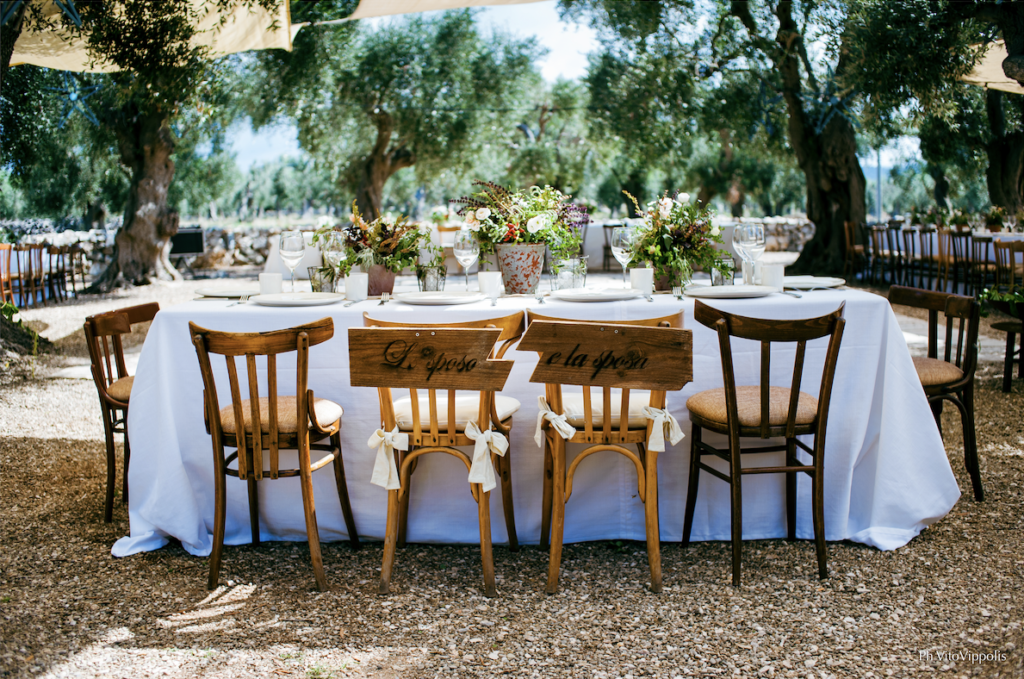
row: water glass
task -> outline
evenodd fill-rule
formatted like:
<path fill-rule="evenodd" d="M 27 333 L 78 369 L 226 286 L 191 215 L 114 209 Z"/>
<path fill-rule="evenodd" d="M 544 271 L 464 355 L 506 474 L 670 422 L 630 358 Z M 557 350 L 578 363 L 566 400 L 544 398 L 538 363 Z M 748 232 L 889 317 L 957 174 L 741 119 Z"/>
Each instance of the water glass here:
<path fill-rule="evenodd" d="M 287 231 L 281 234 L 279 248 L 280 256 L 284 264 L 289 270 L 291 274 L 291 292 L 295 291 L 294 271 L 303 258 L 305 250 L 305 240 L 301 231 Z"/>
<path fill-rule="evenodd" d="M 744 268 L 744 284 L 754 284 L 754 272 L 755 264 L 764 252 L 766 244 L 765 233 L 763 225 L 754 223 L 744 223 L 736 227 L 733 234 L 734 244 L 738 253 L 749 266 Z"/>
<path fill-rule="evenodd" d="M 552 265 L 551 288 L 554 291 L 566 289 L 582 288 L 586 286 L 587 263 L 587 256 L 581 256 L 558 261 Z"/>
<path fill-rule="evenodd" d="M 473 233 L 467 229 L 462 229 L 456 235 L 453 247 L 453 252 L 455 257 L 458 262 L 464 269 L 467 292 L 469 289 L 469 269 L 478 259 L 480 250 L 479 245 Z"/>

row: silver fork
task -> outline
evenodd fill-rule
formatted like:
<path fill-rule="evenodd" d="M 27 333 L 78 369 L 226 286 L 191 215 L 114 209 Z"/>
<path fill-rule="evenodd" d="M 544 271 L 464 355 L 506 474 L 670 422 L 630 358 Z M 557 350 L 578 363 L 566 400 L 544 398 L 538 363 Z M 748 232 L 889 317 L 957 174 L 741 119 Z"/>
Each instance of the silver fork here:
<path fill-rule="evenodd" d="M 232 303 L 227 306 L 230 307 L 241 304 L 245 304 L 249 299 L 249 295 L 241 295 L 237 301 Z"/>
<path fill-rule="evenodd" d="M 536 300 L 539 304 L 543 305 L 545 302 L 543 294 L 539 290 L 536 294 Z"/>
<path fill-rule="evenodd" d="M 343 305 L 343 307 L 349 307 L 363 300 L 354 300 L 348 302 Z"/>
<path fill-rule="evenodd" d="M 390 301 L 390 293 L 386 292 L 382 292 L 381 295 L 381 299 L 379 303 L 379 305 L 383 305 Z"/>

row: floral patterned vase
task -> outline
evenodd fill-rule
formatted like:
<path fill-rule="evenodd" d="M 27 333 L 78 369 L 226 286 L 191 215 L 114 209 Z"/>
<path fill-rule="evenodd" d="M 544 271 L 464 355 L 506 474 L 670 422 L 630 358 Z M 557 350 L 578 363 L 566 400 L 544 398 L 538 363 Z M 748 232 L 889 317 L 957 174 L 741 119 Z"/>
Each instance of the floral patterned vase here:
<path fill-rule="evenodd" d="M 392 293 L 393 291 L 396 273 L 387 269 L 381 265 L 372 265 L 368 271 L 368 296 L 378 296 L 385 292 Z"/>
<path fill-rule="evenodd" d="M 499 267 L 501 271 L 506 294 L 532 294 L 536 293 L 543 269 L 544 257 L 546 245 L 542 243 L 533 243 L 529 244 L 497 244 L 496 248 Z"/>

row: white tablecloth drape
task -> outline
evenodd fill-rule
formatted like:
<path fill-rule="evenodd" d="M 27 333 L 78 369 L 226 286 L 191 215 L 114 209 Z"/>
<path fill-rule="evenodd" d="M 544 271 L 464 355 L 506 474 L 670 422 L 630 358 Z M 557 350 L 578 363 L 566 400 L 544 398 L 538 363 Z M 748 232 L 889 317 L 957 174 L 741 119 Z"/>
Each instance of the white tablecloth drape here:
<path fill-rule="evenodd" d="M 121 556 L 162 547 L 172 535 L 193 555 L 207 555 L 211 549 L 214 492 L 211 444 L 203 426 L 202 382 L 186 322 L 226 331 L 261 331 L 297 325 L 330 315 L 335 321 L 335 338 L 311 349 L 309 384 L 317 395 L 343 404 L 343 453 L 352 504 L 361 538 L 381 539 L 385 533 L 386 491 L 369 483 L 375 455 L 365 443 L 380 421 L 375 389 L 349 387 L 346 327 L 361 325 L 364 309 L 377 317 L 408 322 L 489 318 L 538 304 L 530 298 L 503 298 L 496 309 L 484 303 L 446 308 L 409 306 L 399 303 L 276 309 L 216 302 L 190 302 L 159 312 L 140 356 L 129 417 L 132 448 L 129 513 L 132 533 L 115 544 L 111 553 Z M 860 291 L 807 292 L 801 300 L 776 294 L 764 299 L 714 301 L 719 308 L 750 316 L 793 319 L 824 315 L 846 300 L 847 327 L 839 360 L 828 428 L 824 520 L 829 540 L 849 539 L 884 549 L 897 549 L 948 512 L 960 494 L 897 321 L 884 298 Z M 644 513 L 632 464 L 620 456 L 605 452 L 581 464 L 567 508 L 565 537 L 568 542 L 608 539 L 644 540 Z M 415 542 L 477 543 L 477 512 L 461 463 L 448 456 L 426 456 L 413 478 L 408 540 Z M 539 542 L 543 455 L 532 439 L 541 385 L 528 382 L 537 355 L 513 350 L 506 357 L 517 361 L 503 392 L 523 403 L 514 421 L 510 448 L 519 541 Z M 693 301 L 659 294 L 652 302 L 573 304 L 551 300 L 539 309 L 547 314 L 576 319 L 622 319 L 652 317 L 683 309 L 694 336 L 694 383 L 668 397 L 668 407 L 689 436 L 686 398 L 697 391 L 723 385 L 716 334 L 692 321 Z M 746 476 L 743 487 L 744 539 L 779 538 L 786 534 L 783 475 Z M 305 540 L 305 528 L 297 478 L 261 482 L 261 534 L 263 539 Z M 684 439 L 659 457 L 661 532 L 664 541 L 681 539 L 690 440 Z M 692 538 L 699 540 L 729 540 L 729 492 L 726 484 L 708 475 L 702 476 Z M 347 538 L 331 468 L 313 474 L 320 536 L 327 541 Z M 229 478 L 226 544 L 249 542 L 246 483 Z M 758 382 L 759 345 L 737 340 L 734 361 L 739 383 Z M 825 341 L 808 345 L 803 387 L 816 395 L 824 359 Z M 811 538 L 810 481 L 802 475 L 799 481 L 798 536 Z M 790 385 L 792 347 L 783 347 L 773 356 L 771 384 Z M 491 494 L 494 542 L 508 540 L 497 490 Z M 294 361 L 279 361 L 281 393 L 290 387 Z M 223 360 L 217 360 L 218 379 L 227 379 Z M 777 463 L 766 454 L 758 464 Z"/>

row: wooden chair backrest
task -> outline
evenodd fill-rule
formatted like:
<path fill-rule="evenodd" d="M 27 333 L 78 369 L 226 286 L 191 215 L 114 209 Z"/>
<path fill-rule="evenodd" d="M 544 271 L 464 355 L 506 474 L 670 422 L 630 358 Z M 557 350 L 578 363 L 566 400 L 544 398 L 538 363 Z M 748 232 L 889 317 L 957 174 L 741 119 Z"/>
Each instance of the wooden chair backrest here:
<path fill-rule="evenodd" d="M 490 357 L 503 331 L 496 327 L 407 327 L 349 327 L 350 386 L 373 387 L 378 389 L 384 428 L 390 432 L 397 424 L 391 392 L 392 387 L 409 389 L 414 445 L 421 445 L 425 443 L 442 444 L 441 435 L 442 429 L 450 440 L 457 430 L 456 415 L 457 390 L 480 392 L 477 424 L 483 432 L 489 429 L 492 421 L 493 394 L 503 388 L 513 365 L 513 361 Z M 421 420 L 419 389 L 428 391 L 429 407 L 429 438 L 424 436 Z M 445 418 L 438 410 L 438 390 L 447 392 L 448 409 Z"/>
<path fill-rule="evenodd" d="M 296 352 L 296 399 L 299 445 L 308 444 L 308 423 L 314 400 L 313 392 L 307 388 L 309 348 L 327 341 L 334 336 L 333 318 L 327 317 L 314 322 L 291 328 L 257 333 L 233 333 L 205 329 L 190 321 L 189 329 L 198 357 L 204 385 L 204 403 L 215 446 L 222 446 L 223 435 L 218 392 L 210 356 L 219 355 L 225 357 L 235 428 L 235 442 L 238 449 L 238 473 L 240 479 L 254 478 L 258 480 L 264 477 L 262 424 L 259 405 L 260 389 L 257 357 L 266 358 L 266 397 L 268 401 L 269 430 L 267 435 L 269 454 L 269 472 L 271 479 L 279 476 L 279 446 L 277 357 L 281 354 Z M 236 362 L 239 356 L 245 356 L 252 435 L 248 436 L 243 426 L 244 412 Z"/>
<path fill-rule="evenodd" d="M 857 222 L 851 221 L 844 221 L 844 239 L 846 252 L 850 254 L 854 250 L 858 240 L 857 236 L 858 226 Z"/>
<path fill-rule="evenodd" d="M 90 355 L 93 376 L 98 389 L 105 395 L 108 387 L 116 380 L 128 376 L 124 358 L 122 335 L 131 333 L 131 326 L 138 323 L 152 321 L 159 309 L 159 303 L 147 303 L 87 317 L 84 326 L 86 340 Z"/>
<path fill-rule="evenodd" d="M 893 257 L 898 256 L 903 252 L 902 248 L 901 237 L 902 225 L 897 222 L 890 222 L 886 228 L 886 240 L 889 252 Z"/>
<path fill-rule="evenodd" d="M 606 325 L 636 325 L 645 327 L 684 328 L 684 314 L 682 310 L 665 316 L 653 318 L 633 320 L 598 321 L 586 320 L 579 321 L 549 316 L 528 310 L 528 323 L 540 321 L 586 323 L 598 323 Z"/>
<path fill-rule="evenodd" d="M 13 303 L 13 294 L 10 269 L 12 254 L 12 244 L 0 243 L 0 304 L 9 301 Z"/>
<path fill-rule="evenodd" d="M 718 310 L 697 300 L 694 313 L 696 321 L 718 333 L 726 394 L 726 400 L 729 422 L 739 426 L 735 377 L 731 348 L 731 336 L 761 342 L 760 379 L 760 436 L 768 439 L 770 426 L 770 379 L 771 347 L 772 343 L 796 343 L 786 427 L 786 437 L 795 436 L 797 410 L 807 342 L 826 337 L 830 337 L 818 397 L 818 422 L 820 428 L 826 420 L 838 356 L 845 324 L 844 314 L 845 301 L 832 313 L 820 317 L 795 320 L 770 320 L 745 317 Z"/>
<path fill-rule="evenodd" d="M 993 244 L 993 238 L 990 236 L 971 236 L 971 259 L 973 264 L 986 264 L 990 262 L 989 255 L 989 246 Z"/>
<path fill-rule="evenodd" d="M 583 415 L 586 440 L 593 442 L 594 418 L 592 387 L 601 387 L 603 415 L 601 432 L 606 443 L 612 439 L 612 414 L 615 410 L 611 390 L 614 386 L 622 389 L 619 401 L 619 440 L 626 440 L 629 424 L 631 390 L 646 390 L 650 392 L 648 404 L 655 409 L 665 408 L 667 392 L 680 390 L 692 380 L 692 331 L 682 329 L 683 316 L 681 312 L 661 318 L 620 322 L 585 322 L 548 318 L 531 313 L 528 329 L 518 349 L 539 352 L 540 359 L 529 381 L 544 384 L 549 407 L 556 413 L 563 414 L 562 385 L 583 386 Z"/>
<path fill-rule="evenodd" d="M 881 256 L 890 254 L 887 245 L 887 227 L 876 225 L 871 228 L 871 237 L 872 245 L 875 256 Z"/>
<path fill-rule="evenodd" d="M 890 303 L 928 310 L 928 358 L 938 358 L 938 314 L 943 313 L 946 317 L 945 347 L 943 360 L 954 364 L 966 373 L 969 367 L 972 375 L 977 363 L 977 349 L 976 344 L 980 321 L 980 305 L 975 318 L 971 319 L 970 302 L 978 306 L 974 298 L 936 291 L 932 291 L 902 286 L 892 286 L 887 296 Z M 956 342 L 953 341 L 954 325 L 958 325 Z"/>
<path fill-rule="evenodd" d="M 962 264 L 966 266 L 970 265 L 970 252 L 972 236 L 971 231 L 949 231 L 948 236 L 953 260 L 958 266 Z"/>
<path fill-rule="evenodd" d="M 1007 241 L 995 240 L 993 244 L 994 256 L 997 273 L 997 285 L 1008 285 L 1008 292 L 1013 292 L 1017 286 L 1017 273 L 1018 265 L 1016 260 L 1018 254 L 1024 255 L 1024 241 Z M 1024 276 L 1024 265 L 1021 265 L 1021 275 Z"/>
<path fill-rule="evenodd" d="M 448 323 L 427 324 L 419 323 L 405 323 L 371 318 L 368 312 L 363 312 L 363 327 L 402 328 L 423 328 L 427 329 L 448 328 L 496 328 L 502 331 L 497 340 L 501 346 L 496 345 L 491 357 L 499 359 L 503 358 L 508 349 L 521 338 L 525 330 L 525 312 L 519 312 L 498 318 Z"/>

